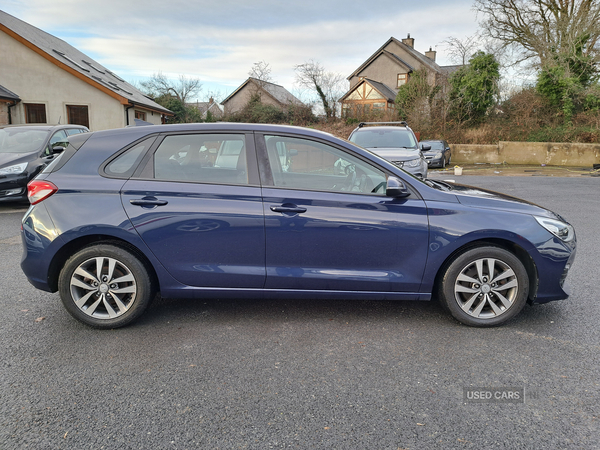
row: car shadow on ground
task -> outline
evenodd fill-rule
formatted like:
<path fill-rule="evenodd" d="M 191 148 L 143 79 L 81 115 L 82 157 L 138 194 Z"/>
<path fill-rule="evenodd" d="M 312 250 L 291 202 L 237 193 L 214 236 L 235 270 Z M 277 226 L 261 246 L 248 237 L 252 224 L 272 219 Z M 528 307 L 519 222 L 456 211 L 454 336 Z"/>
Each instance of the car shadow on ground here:
<path fill-rule="evenodd" d="M 251 299 L 245 300 L 221 299 L 175 299 L 158 297 L 139 320 L 130 326 L 160 326 L 167 323 L 178 323 L 182 326 L 193 326 L 199 323 L 230 326 L 252 323 L 274 326 L 295 322 L 332 322 L 388 325 L 393 324 L 410 328 L 426 326 L 437 327 L 465 327 L 453 318 L 435 298 L 431 301 L 380 301 L 358 300 L 264 300 Z M 561 307 L 557 302 L 549 305 L 526 305 L 519 315 L 507 323 L 516 326 L 540 321 L 546 323 L 552 319 L 560 320 Z"/>

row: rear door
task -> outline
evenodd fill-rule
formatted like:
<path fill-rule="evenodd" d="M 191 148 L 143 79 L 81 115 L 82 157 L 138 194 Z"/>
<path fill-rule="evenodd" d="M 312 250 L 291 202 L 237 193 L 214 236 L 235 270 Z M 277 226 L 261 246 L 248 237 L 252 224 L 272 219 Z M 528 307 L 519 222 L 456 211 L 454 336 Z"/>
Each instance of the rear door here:
<path fill-rule="evenodd" d="M 262 288 L 265 281 L 265 251 L 264 220 L 253 136 L 230 132 L 226 133 L 202 133 L 172 134 L 161 137 L 158 144 L 153 145 L 154 150 L 149 153 L 134 176 L 125 183 L 122 190 L 122 203 L 135 228 L 147 245 L 176 280 L 190 286 L 225 288 Z M 216 153 L 213 149 L 234 148 L 238 149 L 235 162 L 231 157 L 225 167 L 215 166 Z"/>

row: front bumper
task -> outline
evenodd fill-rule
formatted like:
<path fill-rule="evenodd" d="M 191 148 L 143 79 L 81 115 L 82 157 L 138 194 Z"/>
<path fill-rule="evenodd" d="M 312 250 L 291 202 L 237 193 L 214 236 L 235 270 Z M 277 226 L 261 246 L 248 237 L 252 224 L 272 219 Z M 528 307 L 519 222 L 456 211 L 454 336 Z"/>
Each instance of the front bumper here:
<path fill-rule="evenodd" d="M 18 175 L 0 176 L 0 202 L 11 201 L 22 201 L 27 200 L 27 184 L 30 178 L 25 174 L 20 174 Z"/>
<path fill-rule="evenodd" d="M 429 167 L 442 167 L 443 165 L 443 156 L 439 158 L 430 157 L 426 155 L 425 156 L 426 160 Z"/>

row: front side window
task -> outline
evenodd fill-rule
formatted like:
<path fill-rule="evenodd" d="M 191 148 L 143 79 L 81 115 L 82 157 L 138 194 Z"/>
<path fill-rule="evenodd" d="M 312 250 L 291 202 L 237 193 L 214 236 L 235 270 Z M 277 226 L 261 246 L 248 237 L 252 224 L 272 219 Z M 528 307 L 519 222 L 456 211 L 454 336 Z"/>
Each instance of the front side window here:
<path fill-rule="evenodd" d="M 248 184 L 248 180 L 245 139 L 244 135 L 228 134 L 187 134 L 181 135 L 167 136 L 159 146 L 154 155 L 154 178 L 159 180 L 186 181 L 225 184 Z"/>
<path fill-rule="evenodd" d="M 26 123 L 47 123 L 46 108 L 45 104 L 39 104 L 27 103 L 23 105 L 25 106 Z"/>
<path fill-rule="evenodd" d="M 273 176 L 274 186 L 279 187 L 337 192 L 370 193 L 385 194 L 385 187 L 386 177 L 383 171 L 351 154 L 332 146 L 320 142 L 297 138 L 278 136 L 265 136 L 268 157 Z"/>
<path fill-rule="evenodd" d="M 63 130 L 59 130 L 53 134 L 49 142 L 49 146 L 52 148 L 53 147 L 60 146 L 67 147 L 68 143 L 67 135 L 65 131 Z"/>
<path fill-rule="evenodd" d="M 68 123 L 71 124 L 81 125 L 89 128 L 89 121 L 88 106 L 82 105 L 84 106 L 76 105 L 67 105 Z"/>

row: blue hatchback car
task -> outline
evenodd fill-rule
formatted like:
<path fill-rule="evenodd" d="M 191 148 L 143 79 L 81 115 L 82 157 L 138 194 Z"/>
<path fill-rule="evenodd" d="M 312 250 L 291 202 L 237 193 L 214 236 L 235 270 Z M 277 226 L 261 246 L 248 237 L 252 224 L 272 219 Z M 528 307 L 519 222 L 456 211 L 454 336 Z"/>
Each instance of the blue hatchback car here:
<path fill-rule="evenodd" d="M 27 186 L 31 205 L 22 222 L 24 250 L 22 268 L 32 285 L 47 292 L 59 292 L 64 306 L 76 319 L 97 328 L 113 328 L 126 325 L 141 315 L 157 293 L 170 297 L 219 298 L 318 298 L 408 300 L 429 300 L 435 297 L 462 323 L 473 326 L 495 326 L 515 316 L 527 302 L 542 303 L 569 297 L 565 281 L 576 251 L 575 231 L 565 220 L 550 211 L 518 199 L 470 187 L 414 178 L 393 164 L 358 146 L 319 131 L 287 126 L 223 123 L 151 126 L 104 131 L 71 136 L 67 149 Z"/>

